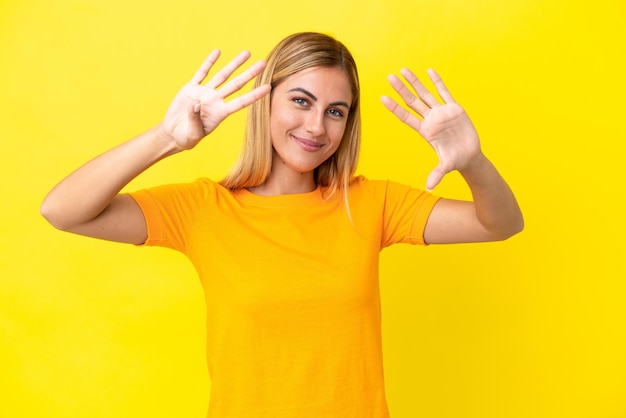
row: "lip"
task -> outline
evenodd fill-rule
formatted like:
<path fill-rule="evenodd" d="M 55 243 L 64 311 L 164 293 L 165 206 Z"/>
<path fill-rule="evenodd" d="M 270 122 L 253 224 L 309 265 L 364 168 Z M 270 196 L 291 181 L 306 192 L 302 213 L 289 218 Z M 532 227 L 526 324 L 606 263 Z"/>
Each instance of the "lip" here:
<path fill-rule="evenodd" d="M 315 152 L 320 150 L 320 149 L 325 145 L 318 142 L 311 140 L 309 140 L 293 136 L 292 137 L 294 140 L 300 147 L 306 151 L 311 152 Z"/>

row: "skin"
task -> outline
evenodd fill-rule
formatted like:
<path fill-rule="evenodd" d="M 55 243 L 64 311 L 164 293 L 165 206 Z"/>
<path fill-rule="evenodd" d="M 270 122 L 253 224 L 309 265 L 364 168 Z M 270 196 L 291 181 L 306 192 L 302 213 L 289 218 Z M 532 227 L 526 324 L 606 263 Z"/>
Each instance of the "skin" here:
<path fill-rule="evenodd" d="M 161 123 L 144 133 L 98 156 L 73 172 L 50 191 L 41 206 L 41 213 L 55 228 L 100 239 L 139 244 L 147 239 L 147 229 L 142 212 L 131 197 L 119 192 L 132 179 L 163 158 L 192 148 L 217 128 L 225 118 L 268 94 L 271 88 L 265 85 L 235 97 L 230 98 L 265 68 L 264 61 L 256 62 L 236 77 L 230 78 L 250 57 L 248 51 L 240 54 L 204 83 L 220 54 L 216 49 L 208 57 L 190 81 L 176 95 Z M 439 102 L 409 70 L 403 69 L 404 81 L 394 75 L 389 77 L 390 84 L 403 100 L 405 107 L 388 97 L 381 98 L 384 106 L 402 121 L 411 127 L 432 146 L 439 158 L 439 163 L 427 178 L 427 188 L 433 189 L 449 171 L 458 170 L 472 191 L 473 202 L 440 199 L 433 210 L 427 224 L 424 237 L 428 244 L 503 240 L 523 230 L 523 218 L 512 192 L 493 165 L 481 151 L 478 134 L 463 108 L 455 102 L 438 75 L 433 70 L 428 73 L 444 103 Z M 332 68 L 313 68 L 293 75 L 276 87 L 272 97 L 270 118 L 272 141 L 275 150 L 270 176 L 267 182 L 251 191 L 264 195 L 300 193 L 314 190 L 313 170 L 335 151 L 343 134 L 352 97 L 346 75 L 340 70 Z"/>
<path fill-rule="evenodd" d="M 462 107 L 456 103 L 438 74 L 433 70 L 428 71 L 429 76 L 443 102 L 439 102 L 434 96 L 411 71 L 405 68 L 400 71 L 406 82 L 394 75 L 389 75 L 388 81 L 410 110 L 401 106 L 394 100 L 386 96 L 381 99 L 384 106 L 403 122 L 412 128 L 434 148 L 440 162 L 428 177 L 426 185 L 427 190 L 432 190 L 446 174 L 457 169 L 468 184 L 473 196 L 473 202 L 442 199 L 435 206 L 429 218 L 423 237 L 427 243 L 434 244 L 494 241 L 506 239 L 522 230 L 524 226 L 523 216 L 512 191 L 493 165 L 482 152 L 477 132 L 468 116 Z"/>
<path fill-rule="evenodd" d="M 314 170 L 331 156 L 338 148 L 344 133 L 352 99 L 350 83 L 345 73 L 340 68 L 311 68 L 300 72 L 288 78 L 273 89 L 270 111 L 270 131 L 274 152 L 271 172 L 268 180 L 261 186 L 251 189 L 255 194 L 271 195 L 308 192 L 315 189 Z"/>
<path fill-rule="evenodd" d="M 216 50 L 211 52 L 189 83 L 185 84 L 173 100 L 162 122 L 144 133 L 96 157 L 69 175 L 50 191 L 42 203 L 41 213 L 52 225 L 61 230 L 106 240 L 137 244 L 145 242 L 148 234 L 143 213 L 131 197 L 120 193 L 121 189 L 138 175 L 163 158 L 192 148 L 208 135 L 229 115 L 240 110 L 269 93 L 270 87 L 265 85 L 229 100 L 227 99 L 260 73 L 265 67 L 265 61 L 258 61 L 237 76 L 228 81 L 232 74 L 246 62 L 250 55 L 247 51 L 242 52 L 202 85 L 221 52 Z"/>

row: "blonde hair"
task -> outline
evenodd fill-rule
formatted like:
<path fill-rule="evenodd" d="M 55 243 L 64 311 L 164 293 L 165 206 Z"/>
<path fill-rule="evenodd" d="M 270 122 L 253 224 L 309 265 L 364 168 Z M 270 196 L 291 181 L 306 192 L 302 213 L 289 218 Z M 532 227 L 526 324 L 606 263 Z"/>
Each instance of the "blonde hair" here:
<path fill-rule="evenodd" d="M 274 88 L 287 78 L 303 70 L 314 67 L 334 67 L 342 69 L 346 74 L 350 83 L 353 97 L 343 137 L 337 151 L 314 171 L 314 177 L 317 185 L 325 189 L 325 195 L 328 199 L 338 191 L 347 191 L 357 166 L 360 144 L 360 90 L 356 64 L 349 50 L 339 41 L 327 35 L 313 32 L 303 32 L 291 35 L 284 39 L 271 51 L 266 60 L 267 64 L 265 70 L 256 78 L 255 87 L 266 84 Z M 254 103 L 249 107 L 245 139 L 239 159 L 229 174 L 220 183 L 231 190 L 259 186 L 267 180 L 271 170 L 273 154 L 270 127 L 270 110 L 271 96 L 268 95 Z M 347 193 L 343 194 L 347 204 Z"/>

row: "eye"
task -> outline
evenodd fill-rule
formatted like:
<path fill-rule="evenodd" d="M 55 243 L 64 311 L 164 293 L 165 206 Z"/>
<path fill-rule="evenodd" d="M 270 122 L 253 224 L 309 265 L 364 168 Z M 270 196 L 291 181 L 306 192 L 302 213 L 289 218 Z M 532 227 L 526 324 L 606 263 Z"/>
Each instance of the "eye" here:
<path fill-rule="evenodd" d="M 331 116 L 340 118 L 344 116 L 344 113 L 341 111 L 335 108 L 332 108 L 327 111 Z"/>
<path fill-rule="evenodd" d="M 305 106 L 308 104 L 308 100 L 304 98 L 300 97 L 295 97 L 291 100 L 296 104 L 301 106 Z"/>

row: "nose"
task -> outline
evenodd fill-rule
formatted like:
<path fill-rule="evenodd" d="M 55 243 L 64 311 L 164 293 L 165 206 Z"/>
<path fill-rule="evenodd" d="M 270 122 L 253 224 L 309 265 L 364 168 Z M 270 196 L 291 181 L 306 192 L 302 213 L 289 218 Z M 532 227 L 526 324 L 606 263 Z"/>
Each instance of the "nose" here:
<path fill-rule="evenodd" d="M 324 126 L 325 118 L 324 120 L 325 113 L 322 109 L 311 109 L 307 116 L 305 123 L 306 123 L 305 127 L 306 131 L 310 133 L 315 136 L 322 136 L 325 132 L 325 124 Z"/>

